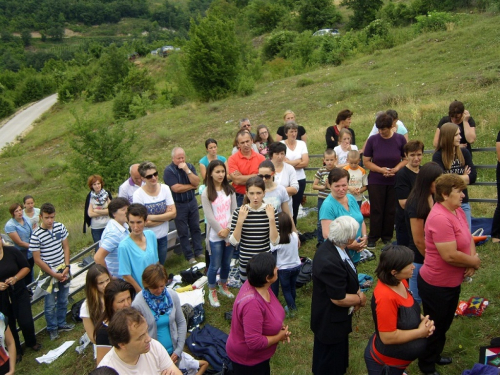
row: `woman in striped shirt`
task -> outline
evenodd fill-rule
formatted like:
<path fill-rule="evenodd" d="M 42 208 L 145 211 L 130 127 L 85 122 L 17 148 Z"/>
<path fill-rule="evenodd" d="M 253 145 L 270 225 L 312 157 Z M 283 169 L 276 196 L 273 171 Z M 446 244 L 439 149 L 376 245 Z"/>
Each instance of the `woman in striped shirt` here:
<path fill-rule="evenodd" d="M 270 244 L 277 245 L 279 240 L 277 212 L 272 205 L 264 203 L 265 188 L 265 184 L 262 178 L 255 176 L 248 179 L 246 183 L 246 192 L 243 205 L 235 210 L 232 216 L 230 241 L 233 246 L 240 245 L 239 260 L 239 264 L 240 276 L 242 281 L 246 281 L 246 266 L 250 258 L 257 253 L 266 252 L 270 251 Z"/>

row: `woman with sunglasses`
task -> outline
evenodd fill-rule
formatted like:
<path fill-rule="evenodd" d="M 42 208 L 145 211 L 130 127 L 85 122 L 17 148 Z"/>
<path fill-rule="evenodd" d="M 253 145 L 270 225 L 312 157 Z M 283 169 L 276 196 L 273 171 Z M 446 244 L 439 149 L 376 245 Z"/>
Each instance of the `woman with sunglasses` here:
<path fill-rule="evenodd" d="M 145 184 L 134 193 L 133 198 L 133 202 L 142 204 L 147 207 L 148 214 L 146 223 L 146 227 L 152 230 L 156 235 L 158 246 L 158 256 L 160 264 L 164 264 L 167 256 L 168 244 L 169 221 L 176 217 L 176 209 L 170 189 L 167 185 L 159 183 L 157 167 L 153 162 L 144 162 L 139 165 L 138 171 Z"/>
<path fill-rule="evenodd" d="M 265 195 L 264 197 L 265 203 L 271 203 L 275 209 L 278 213 L 283 212 L 290 216 L 293 221 L 293 217 L 290 211 L 288 203 L 289 197 L 286 188 L 281 185 L 279 185 L 274 181 L 275 169 L 274 164 L 270 160 L 266 160 L 261 163 L 259 167 L 258 173 L 258 177 L 262 178 L 265 183 Z M 293 231 L 296 232 L 295 224 L 293 226 Z"/>

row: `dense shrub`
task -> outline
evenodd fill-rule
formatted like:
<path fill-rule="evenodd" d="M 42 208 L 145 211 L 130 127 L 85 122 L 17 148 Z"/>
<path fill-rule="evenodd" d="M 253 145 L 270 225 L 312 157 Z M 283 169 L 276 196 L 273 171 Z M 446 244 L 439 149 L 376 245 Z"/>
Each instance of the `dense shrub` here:
<path fill-rule="evenodd" d="M 237 91 L 238 95 L 243 96 L 247 96 L 251 95 L 254 91 L 255 86 L 255 82 L 252 78 L 247 76 L 242 76 L 244 77 L 241 77 L 239 82 Z"/>
<path fill-rule="evenodd" d="M 284 13 L 286 13 L 286 8 L 279 4 L 273 2 L 261 0 L 252 0 L 245 10 L 248 23 L 252 30 L 254 35 L 260 35 L 272 31 L 278 25 L 282 18 Z"/>
<path fill-rule="evenodd" d="M 299 87 L 303 87 L 314 84 L 314 81 L 312 79 L 306 78 L 302 78 L 298 80 L 296 84 L 296 87 L 301 88 Z"/>
<path fill-rule="evenodd" d="M 298 10 L 300 23 L 303 30 L 313 30 L 313 31 L 324 28 L 331 28 L 341 21 L 342 17 L 330 0 L 301 0 Z"/>
<path fill-rule="evenodd" d="M 55 83 L 48 77 L 30 76 L 24 80 L 20 87 L 16 91 L 14 97 L 14 101 L 16 106 L 21 106 L 25 104 L 30 102 L 37 101 L 50 94 L 55 92 Z"/>
<path fill-rule="evenodd" d="M 290 31 L 284 30 L 272 33 L 266 40 L 263 47 L 263 55 L 266 60 L 271 60 L 277 56 L 285 58 L 291 55 L 296 40 L 299 34 L 294 31 Z"/>
<path fill-rule="evenodd" d="M 114 118 L 118 120 L 119 119 L 132 119 L 134 118 L 131 112 L 130 107 L 132 103 L 133 98 L 133 94 L 130 92 L 119 92 L 116 96 L 113 101 L 113 105 L 112 109 Z"/>
<path fill-rule="evenodd" d="M 15 108 L 14 107 L 13 103 L 11 101 L 6 99 L 1 96 L 0 97 L 0 118 L 3 118 L 8 116 L 13 113 Z"/>
<path fill-rule="evenodd" d="M 367 26 L 366 26 L 364 30 L 368 38 L 370 38 L 376 36 L 382 37 L 382 38 L 387 36 L 389 32 L 389 25 L 385 21 L 378 19 L 373 21 Z"/>
<path fill-rule="evenodd" d="M 348 28 L 357 29 L 361 29 L 365 27 L 375 20 L 377 13 L 383 4 L 383 0 L 343 0 L 341 4 L 347 6 L 347 8 L 352 9 L 353 13 L 349 20 L 348 24 Z"/>
<path fill-rule="evenodd" d="M 400 3 L 396 4 L 393 2 L 389 2 L 381 11 L 381 17 L 392 25 L 395 26 L 405 26 L 414 22 L 416 15 L 413 8 L 408 6 L 404 3 Z"/>
<path fill-rule="evenodd" d="M 416 18 L 417 22 L 416 27 L 419 32 L 428 31 L 435 31 L 446 30 L 446 24 L 453 21 L 453 17 L 451 14 L 444 12 L 438 12 L 432 11 L 434 12 L 430 12 L 426 15 L 417 16 Z"/>

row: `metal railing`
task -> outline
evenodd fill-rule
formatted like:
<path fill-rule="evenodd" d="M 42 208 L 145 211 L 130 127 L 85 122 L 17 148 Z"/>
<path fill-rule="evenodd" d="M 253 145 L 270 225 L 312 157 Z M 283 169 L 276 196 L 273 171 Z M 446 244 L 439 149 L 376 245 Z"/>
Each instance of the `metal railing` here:
<path fill-rule="evenodd" d="M 468 186 L 468 189 L 472 188 L 475 186 L 495 186 L 497 185 L 496 181 L 478 181 L 473 184 Z M 469 202 L 497 203 L 497 199 L 483 198 L 469 198 Z M 472 149 L 472 152 L 496 152 L 496 148 L 492 147 L 486 147 L 484 148 L 478 148 Z M 476 169 L 496 169 L 496 165 L 486 164 L 475 164 Z M 310 154 L 309 158 L 321 158 L 324 156 L 321 154 Z M 318 193 L 311 192 L 313 193 L 303 193 L 307 196 L 316 197 Z M 303 170 L 310 171 L 315 171 L 319 168 L 312 167 L 308 167 Z M 434 150 L 425 150 L 423 154 L 430 154 L 434 153 Z M 311 184 L 312 186 L 313 180 L 306 180 L 306 184 Z"/>

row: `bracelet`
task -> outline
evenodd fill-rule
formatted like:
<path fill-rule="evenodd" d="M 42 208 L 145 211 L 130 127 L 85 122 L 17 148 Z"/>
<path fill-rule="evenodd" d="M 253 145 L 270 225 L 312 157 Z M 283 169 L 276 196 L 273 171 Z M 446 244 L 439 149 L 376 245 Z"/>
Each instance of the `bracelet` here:
<path fill-rule="evenodd" d="M 65 268 L 70 268 L 70 265 L 65 265 Z"/>
<path fill-rule="evenodd" d="M 17 276 L 12 277 L 14 278 L 17 283 L 18 279 Z"/>

